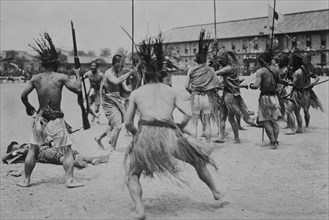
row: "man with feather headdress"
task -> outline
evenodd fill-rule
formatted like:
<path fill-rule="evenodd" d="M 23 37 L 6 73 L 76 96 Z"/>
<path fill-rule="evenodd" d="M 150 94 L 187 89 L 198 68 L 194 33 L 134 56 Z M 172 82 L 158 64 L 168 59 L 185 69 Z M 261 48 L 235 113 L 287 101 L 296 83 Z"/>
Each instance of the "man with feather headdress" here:
<path fill-rule="evenodd" d="M 217 61 L 222 68 L 215 72 L 219 76 L 223 76 L 223 93 L 222 100 L 220 108 L 220 141 L 224 142 L 225 123 L 227 116 L 232 128 L 234 135 L 234 139 L 235 143 L 240 143 L 239 134 L 239 125 L 235 117 L 239 118 L 242 117 L 246 123 L 253 125 L 254 124 L 250 117 L 250 113 L 241 95 L 240 90 L 240 84 L 241 82 L 239 78 L 239 63 L 237 58 L 233 52 L 228 50 L 222 49 L 219 53 Z"/>
<path fill-rule="evenodd" d="M 256 89 L 260 88 L 259 108 L 258 113 L 259 118 L 258 121 L 262 123 L 268 137 L 270 139 L 271 149 L 277 149 L 279 143 L 278 139 L 279 133 L 279 126 L 277 120 L 281 117 L 280 106 L 277 90 L 277 84 L 281 82 L 284 83 L 280 78 L 277 68 L 271 65 L 272 60 L 274 57 L 274 50 L 270 49 L 258 56 L 258 62 L 261 67 L 256 72 L 256 78 L 255 83 L 251 83 L 250 86 L 251 89 Z"/>
<path fill-rule="evenodd" d="M 61 109 L 62 90 L 64 86 L 74 93 L 78 93 L 81 92 L 81 86 L 80 69 L 75 71 L 77 78 L 76 82 L 72 82 L 67 75 L 63 74 L 57 72 L 59 65 L 59 56 L 51 39 L 47 32 L 40 39 L 35 41 L 37 46 L 29 45 L 39 54 L 39 58 L 43 67 L 44 67 L 46 71 L 33 76 L 22 93 L 21 96 L 22 101 L 26 108 L 26 111 L 29 116 L 33 116 L 32 133 L 33 133 L 30 139 L 30 147 L 25 160 L 25 178 L 23 182 L 16 184 L 19 186 L 26 187 L 30 186 L 30 177 L 36 163 L 37 154 L 39 153 L 39 146 L 41 146 L 50 140 L 53 140 L 54 147 L 58 147 L 64 156 L 63 165 L 66 175 L 66 186 L 69 188 L 84 186 L 73 179 L 74 161 L 71 145 L 72 143 L 63 118 L 64 114 Z M 37 93 L 39 104 L 39 109 L 36 111 L 34 107 L 28 102 L 28 95 L 35 89 Z"/>
<path fill-rule="evenodd" d="M 135 214 L 138 219 L 145 219 L 145 212 L 142 200 L 142 189 L 139 180 L 142 173 L 149 177 L 153 177 L 155 173 L 160 176 L 165 176 L 169 174 L 181 180 L 183 179 L 179 176 L 179 166 L 177 159 L 188 163 L 194 166 L 201 180 L 205 182 L 213 194 L 216 201 L 223 196 L 217 188 L 207 167 L 206 164 L 216 165 L 210 157 L 211 149 L 209 145 L 191 137 L 183 135 L 182 131 L 187 124 L 191 116 L 190 109 L 184 104 L 182 99 L 177 94 L 174 89 L 164 83 L 160 83 L 158 77 L 165 74 L 160 73 L 164 70 L 164 61 L 162 39 L 161 34 L 156 38 L 154 43 L 151 39 L 143 41 L 139 48 L 138 54 L 143 64 L 144 82 L 147 83 L 131 93 L 125 124 L 127 129 L 133 134 L 133 140 L 125 155 L 125 165 L 128 178 L 127 183 L 128 189 L 135 204 L 136 213 Z M 177 107 L 185 116 L 181 124 L 175 124 L 173 120 L 173 111 Z M 139 112 L 140 116 L 137 129 L 134 124 L 134 118 L 137 111 Z"/>
<path fill-rule="evenodd" d="M 286 133 L 289 134 L 302 133 L 302 117 L 299 110 L 303 109 L 306 128 L 309 126 L 310 118 L 309 108 L 312 107 L 316 109 L 324 110 L 320 101 L 312 89 L 315 84 L 319 81 L 319 77 L 314 73 L 314 67 L 306 57 L 300 53 L 296 52 L 291 56 L 289 65 L 293 72 L 292 77 L 292 84 L 293 88 L 289 97 L 287 107 L 287 113 L 290 119 L 289 121 L 289 128 L 293 131 Z M 296 115 L 298 128 L 296 129 L 295 123 L 295 117 Z M 314 78 L 314 80 L 311 84 L 311 78 Z"/>
<path fill-rule="evenodd" d="M 197 137 L 197 132 L 198 122 L 200 114 L 204 120 L 204 134 L 207 142 L 211 142 L 211 129 L 210 120 L 212 116 L 216 116 L 218 111 L 219 95 L 218 97 L 217 91 L 220 85 L 219 79 L 216 75 L 214 69 L 206 64 L 209 45 L 210 45 L 209 34 L 206 35 L 205 30 L 201 30 L 199 38 L 198 45 L 199 49 L 196 55 L 196 62 L 197 64 L 188 70 L 186 83 L 185 87 L 188 92 L 191 93 L 192 125 L 192 133 L 194 137 Z"/>

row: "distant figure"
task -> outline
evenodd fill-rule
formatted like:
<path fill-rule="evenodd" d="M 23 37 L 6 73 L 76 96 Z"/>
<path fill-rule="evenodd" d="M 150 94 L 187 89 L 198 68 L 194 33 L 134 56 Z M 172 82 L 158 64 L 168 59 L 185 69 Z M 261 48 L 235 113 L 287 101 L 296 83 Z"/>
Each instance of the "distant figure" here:
<path fill-rule="evenodd" d="M 302 133 L 302 117 L 299 110 L 303 109 L 305 122 L 305 127 L 308 128 L 310 120 L 309 108 L 312 107 L 319 110 L 323 111 L 322 105 L 320 101 L 312 89 L 314 85 L 318 82 L 320 78 L 312 71 L 312 64 L 308 61 L 306 57 L 299 53 L 294 53 L 291 58 L 290 65 L 293 70 L 292 80 L 292 84 L 293 88 L 289 97 L 287 105 L 287 113 L 290 118 L 289 128 L 292 130 L 286 134 L 291 134 Z M 298 128 L 296 129 L 295 123 L 295 117 L 296 115 Z M 313 82 L 311 82 L 311 78 L 315 78 Z"/>
<path fill-rule="evenodd" d="M 103 77 L 103 73 L 98 70 L 98 65 L 96 62 L 92 62 L 90 66 L 90 71 L 89 71 L 84 74 L 84 78 L 88 78 L 90 83 L 90 88 L 88 92 L 89 105 L 89 107 L 90 105 L 89 112 L 93 117 L 91 121 L 93 123 L 96 117 L 96 123 L 99 123 L 99 119 L 100 115 L 99 116 L 100 100 L 100 87 Z M 95 110 L 93 111 L 91 107 L 94 103 L 95 105 Z"/>
<path fill-rule="evenodd" d="M 45 68 L 45 72 L 33 76 L 22 93 L 21 97 L 22 101 L 26 108 L 26 111 L 29 116 L 33 116 L 32 135 L 30 141 L 30 147 L 25 160 L 25 178 L 23 182 L 17 183 L 18 186 L 27 187 L 31 185 L 30 180 L 31 174 L 35 166 L 37 156 L 39 152 L 39 147 L 50 140 L 53 140 L 54 146 L 62 149 L 64 157 L 63 160 L 63 165 L 66 175 L 66 186 L 69 188 L 83 186 L 83 184 L 79 183 L 73 179 L 74 162 L 73 153 L 71 147 L 72 143 L 63 118 L 64 114 L 61 110 L 62 91 L 64 86 L 74 93 L 81 92 L 81 86 L 80 69 L 75 71 L 77 79 L 77 81 L 73 82 L 64 74 L 56 72 L 60 64 L 58 54 L 49 35 L 44 32 L 44 37 L 36 41 L 38 46 L 30 46 L 39 54 L 39 58 L 43 67 Z M 39 107 L 38 111 L 29 103 L 28 96 L 34 89 L 36 90 L 39 103 Z"/>
<path fill-rule="evenodd" d="M 219 97 L 217 91 L 220 85 L 220 81 L 216 75 L 214 69 L 206 64 L 208 51 L 209 43 L 206 38 L 204 29 L 200 32 L 199 43 L 199 50 L 196 56 L 196 62 L 197 64 L 188 70 L 185 88 L 191 94 L 192 124 L 193 132 L 192 130 L 193 137 L 197 137 L 197 132 L 198 122 L 200 115 L 203 120 L 205 138 L 207 142 L 211 142 L 211 125 L 210 120 L 212 116 L 216 116 L 218 111 L 219 101 Z"/>
<path fill-rule="evenodd" d="M 278 137 L 279 135 L 279 126 L 277 122 L 281 118 L 280 105 L 277 94 L 277 83 L 280 83 L 281 81 L 278 70 L 274 67 L 270 65 L 273 58 L 273 52 L 271 49 L 259 55 L 258 60 L 259 65 L 260 64 L 261 68 L 256 71 L 256 78 L 255 83 L 250 84 L 250 89 L 256 89 L 260 88 L 261 94 L 260 92 L 259 102 L 258 121 L 261 122 L 265 129 L 267 135 L 270 140 L 271 149 L 277 149 L 279 145 Z"/>

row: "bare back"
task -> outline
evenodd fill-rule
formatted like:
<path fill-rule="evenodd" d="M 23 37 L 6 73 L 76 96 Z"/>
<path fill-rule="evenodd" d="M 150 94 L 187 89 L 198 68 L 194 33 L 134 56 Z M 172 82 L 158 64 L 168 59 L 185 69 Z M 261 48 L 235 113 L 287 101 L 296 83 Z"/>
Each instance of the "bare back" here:
<path fill-rule="evenodd" d="M 275 92 L 276 90 L 277 81 L 278 77 L 278 73 L 276 69 L 272 68 L 271 69 L 272 72 L 271 72 L 266 68 L 264 67 L 259 70 L 260 71 L 259 74 L 261 74 L 261 78 L 260 89 L 262 92 Z M 277 78 L 275 78 L 276 76 Z"/>
<path fill-rule="evenodd" d="M 169 121 L 173 119 L 172 115 L 175 108 L 176 107 L 181 111 L 186 114 L 190 114 L 190 113 L 186 106 L 184 106 L 178 97 L 174 89 L 173 89 L 167 85 L 160 83 L 151 83 L 143 86 L 136 90 L 132 93 L 130 101 L 134 103 L 136 108 L 140 113 L 140 119 L 147 120 L 154 120 Z"/>
<path fill-rule="evenodd" d="M 64 85 L 71 91 L 76 93 L 81 91 L 81 85 L 76 83 L 71 82 L 69 78 L 64 74 L 59 73 L 55 72 L 43 72 L 32 77 L 31 81 L 30 81 L 25 89 L 22 94 L 22 97 L 26 97 L 34 89 L 36 89 L 38 97 L 39 105 L 39 109 L 40 109 L 48 105 L 54 110 L 58 111 L 62 110 L 61 109 L 62 90 Z"/>

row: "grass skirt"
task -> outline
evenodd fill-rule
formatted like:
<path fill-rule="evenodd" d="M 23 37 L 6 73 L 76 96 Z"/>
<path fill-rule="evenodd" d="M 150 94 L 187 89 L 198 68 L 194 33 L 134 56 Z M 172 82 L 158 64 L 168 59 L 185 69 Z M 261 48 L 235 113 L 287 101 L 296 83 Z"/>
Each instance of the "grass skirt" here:
<path fill-rule="evenodd" d="M 235 114 L 233 115 L 240 115 L 246 121 L 250 120 L 250 115 L 248 111 L 248 109 L 243 99 L 240 95 L 236 96 L 235 96 L 231 93 L 227 93 L 225 92 L 223 96 L 222 106 L 223 105 L 226 107 L 227 111 L 227 112 L 231 112 Z"/>
<path fill-rule="evenodd" d="M 293 89 L 295 90 L 292 90 L 289 100 L 293 101 L 297 106 L 303 108 L 303 109 L 307 109 L 311 106 L 312 108 L 317 109 L 323 111 L 323 107 L 320 101 L 312 89 L 299 90 Z"/>
<path fill-rule="evenodd" d="M 179 175 L 180 168 L 179 168 L 177 159 L 186 162 L 195 166 L 202 166 L 208 164 L 210 164 L 217 169 L 215 162 L 210 157 L 212 149 L 210 144 L 202 142 L 194 138 L 184 134 L 174 125 L 172 126 L 167 126 L 141 125 L 132 143 L 126 151 L 124 162 L 127 174 L 130 169 L 137 168 L 143 171 L 144 176 L 153 177 L 155 173 L 159 176 L 173 176 L 180 180 L 182 180 Z"/>

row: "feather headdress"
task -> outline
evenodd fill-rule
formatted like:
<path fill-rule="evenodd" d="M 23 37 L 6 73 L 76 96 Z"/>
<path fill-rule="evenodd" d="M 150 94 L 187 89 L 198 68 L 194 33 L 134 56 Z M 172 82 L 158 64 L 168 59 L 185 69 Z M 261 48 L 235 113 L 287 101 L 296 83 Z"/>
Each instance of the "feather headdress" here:
<path fill-rule="evenodd" d="M 142 41 L 142 42 L 139 46 L 139 51 L 137 52 L 146 70 L 146 74 L 156 74 L 158 77 L 160 72 L 164 70 L 165 58 L 165 56 L 163 46 L 163 37 L 161 31 L 160 34 L 155 38 L 148 38 Z"/>
<path fill-rule="evenodd" d="M 290 58 L 289 65 L 289 66 L 293 67 L 293 69 L 297 70 L 297 69 L 301 68 L 308 74 L 316 73 L 315 72 L 315 68 L 309 58 L 300 52 L 295 52 L 293 53 L 292 54 Z"/>
<path fill-rule="evenodd" d="M 33 45 L 29 44 L 29 46 L 35 50 L 39 55 L 38 57 L 42 63 L 43 64 L 47 64 L 57 62 L 59 61 L 59 55 L 48 33 L 44 33 L 43 37 L 40 33 L 40 39 L 36 40 L 35 41 L 36 45 Z"/>
<path fill-rule="evenodd" d="M 197 61 L 199 63 L 205 63 L 207 59 L 207 56 L 210 43 L 211 43 L 210 38 L 210 33 L 206 33 L 205 30 L 206 29 L 201 29 L 198 42 L 198 46 Z"/>
<path fill-rule="evenodd" d="M 221 49 L 216 57 L 216 62 L 224 66 L 229 65 L 237 66 L 239 65 L 239 61 L 234 52 L 229 50 L 223 49 Z"/>

